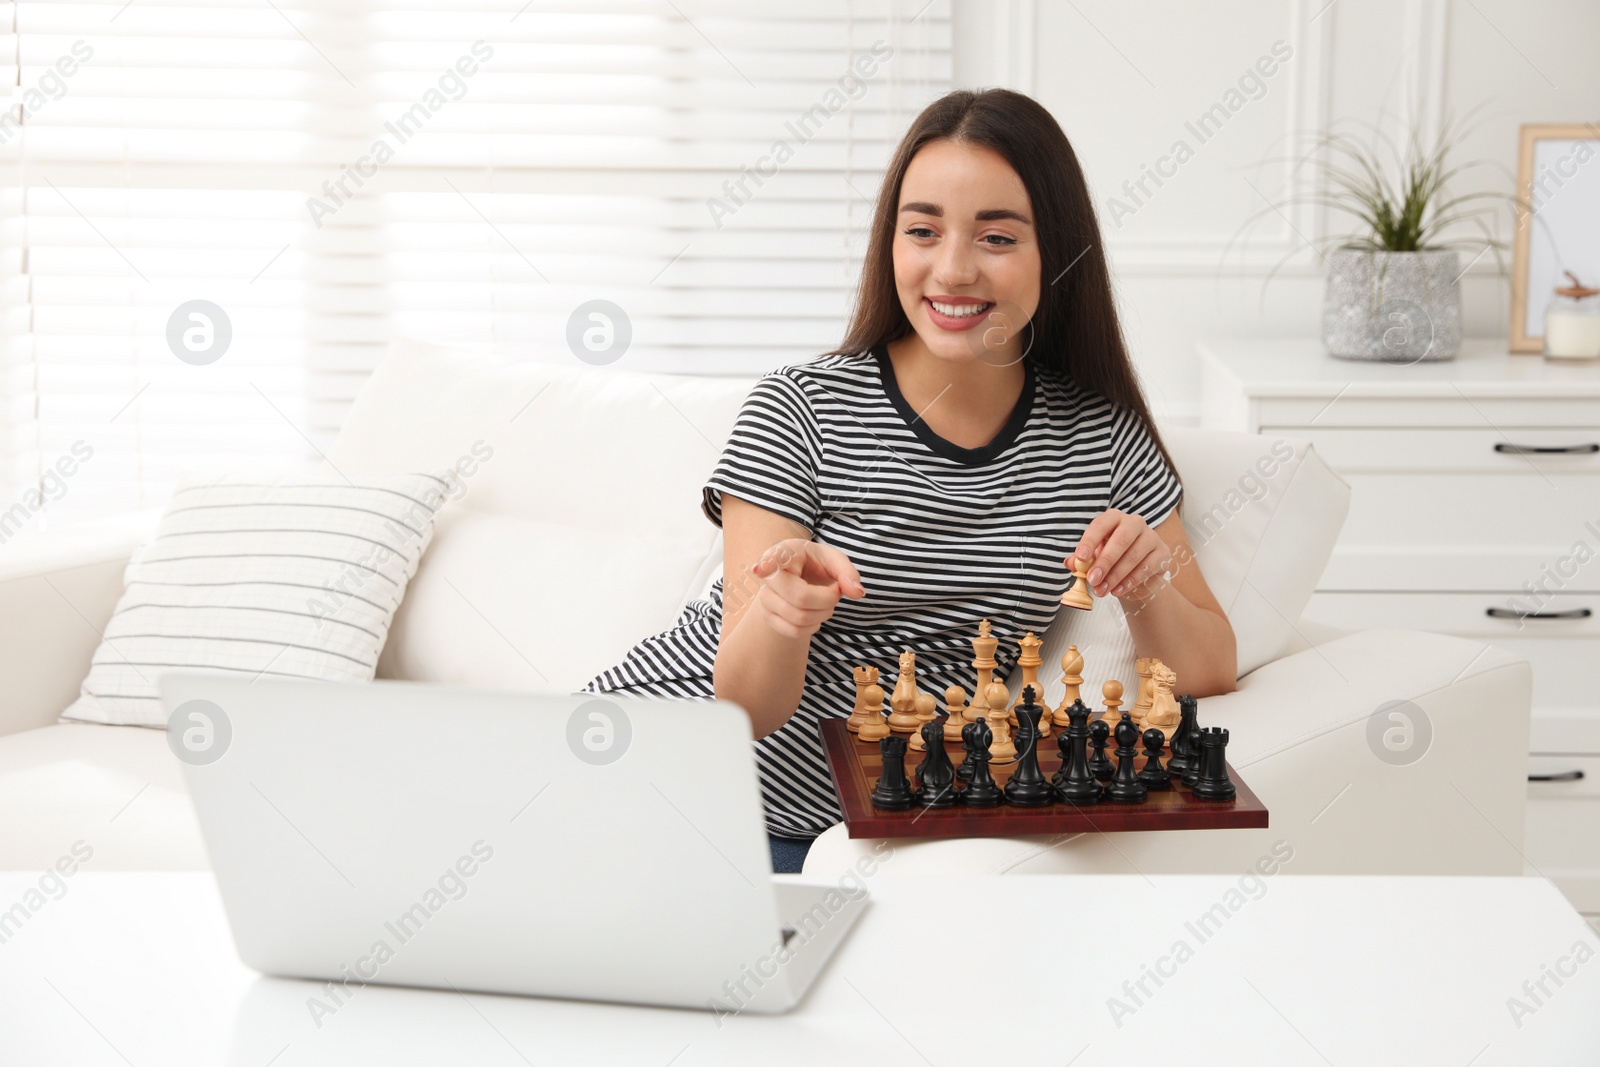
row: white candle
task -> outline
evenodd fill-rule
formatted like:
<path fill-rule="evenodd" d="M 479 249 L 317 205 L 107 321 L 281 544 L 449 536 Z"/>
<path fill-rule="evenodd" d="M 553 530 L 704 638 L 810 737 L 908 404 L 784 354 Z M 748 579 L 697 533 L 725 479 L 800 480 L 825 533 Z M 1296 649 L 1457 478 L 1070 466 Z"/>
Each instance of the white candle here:
<path fill-rule="evenodd" d="M 1546 317 L 1545 356 L 1554 358 L 1583 359 L 1600 357 L 1600 315 L 1550 310 Z"/>

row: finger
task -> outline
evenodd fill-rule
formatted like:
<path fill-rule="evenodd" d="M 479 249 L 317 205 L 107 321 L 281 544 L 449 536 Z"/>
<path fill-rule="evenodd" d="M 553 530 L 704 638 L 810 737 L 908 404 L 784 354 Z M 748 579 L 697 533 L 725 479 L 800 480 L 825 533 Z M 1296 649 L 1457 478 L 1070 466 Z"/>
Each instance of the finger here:
<path fill-rule="evenodd" d="M 794 539 L 787 539 L 775 543 L 763 552 L 752 566 L 752 572 L 763 579 L 781 571 L 790 571 L 798 574 L 803 562 L 803 554 L 799 549 Z"/>
<path fill-rule="evenodd" d="M 1110 580 L 1114 574 L 1125 575 L 1141 558 L 1137 555 L 1130 559 L 1125 559 L 1129 549 L 1139 538 L 1143 525 L 1141 521 L 1131 521 L 1137 517 L 1125 516 L 1102 545 L 1090 570 L 1089 580 L 1099 596 L 1107 595 L 1112 584 Z"/>
<path fill-rule="evenodd" d="M 1136 545 L 1124 554 L 1123 561 L 1107 579 L 1106 584 L 1111 596 L 1121 596 L 1131 591 L 1158 572 L 1157 560 L 1160 552 L 1156 550 L 1145 550 Z"/>
<path fill-rule="evenodd" d="M 858 599 L 866 594 L 859 571 L 845 553 L 829 546 L 814 545 L 816 561 L 820 571 L 819 577 L 823 583 L 830 579 L 836 582 L 842 595 L 848 595 Z"/>
<path fill-rule="evenodd" d="M 757 594 L 764 615 L 776 631 L 792 637 L 815 633 L 826 619 L 827 613 L 801 609 L 786 601 L 769 587 L 765 587 Z"/>
<path fill-rule="evenodd" d="M 1112 595 L 1120 595 L 1165 569 L 1166 545 L 1153 531 L 1146 530 L 1125 553 L 1105 582 Z"/>
<path fill-rule="evenodd" d="M 1086 528 L 1072 556 L 1088 564 L 1092 564 L 1100 554 L 1104 543 L 1111 533 L 1113 533 L 1124 514 L 1116 509 L 1109 509 L 1094 518 Z M 1072 557 L 1068 557 L 1067 564 L 1070 570 Z"/>
<path fill-rule="evenodd" d="M 771 594 L 800 611 L 830 613 L 840 596 L 837 584 L 819 585 L 808 582 L 798 575 L 786 570 L 780 570 L 762 581 Z"/>

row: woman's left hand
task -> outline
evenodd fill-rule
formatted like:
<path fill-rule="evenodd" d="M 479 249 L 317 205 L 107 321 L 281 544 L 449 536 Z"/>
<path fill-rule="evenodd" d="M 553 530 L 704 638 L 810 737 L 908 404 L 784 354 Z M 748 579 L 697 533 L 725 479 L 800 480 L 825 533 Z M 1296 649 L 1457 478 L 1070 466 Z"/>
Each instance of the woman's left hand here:
<path fill-rule="evenodd" d="M 1153 590 L 1146 588 L 1147 583 L 1165 574 L 1170 564 L 1170 550 L 1166 542 L 1140 517 L 1112 508 L 1093 518 L 1072 555 L 1090 563 L 1088 580 L 1096 596 L 1114 595 L 1120 600 L 1143 601 Z M 1071 572 L 1072 556 L 1063 562 Z"/>

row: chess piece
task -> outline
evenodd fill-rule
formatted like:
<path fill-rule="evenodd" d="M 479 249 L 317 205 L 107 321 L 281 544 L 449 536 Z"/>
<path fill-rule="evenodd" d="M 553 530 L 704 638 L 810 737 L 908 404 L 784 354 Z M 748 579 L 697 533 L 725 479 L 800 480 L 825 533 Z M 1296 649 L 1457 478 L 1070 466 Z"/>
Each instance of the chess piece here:
<path fill-rule="evenodd" d="M 879 779 L 871 796 L 871 803 L 875 807 L 887 810 L 905 810 L 911 807 L 914 798 L 906 777 L 905 758 L 907 743 L 905 738 L 897 736 L 886 736 L 879 743 L 882 765 Z"/>
<path fill-rule="evenodd" d="M 1088 707 L 1080 701 L 1074 701 L 1071 707 L 1071 720 L 1057 742 L 1062 756 L 1062 767 L 1053 781 L 1056 794 L 1067 803 L 1081 806 L 1098 803 L 1101 798 L 1102 787 L 1091 772 L 1086 757 L 1086 744 L 1090 735 Z"/>
<path fill-rule="evenodd" d="M 915 699 L 915 714 L 921 724 L 925 724 L 934 720 L 937 716 L 937 700 L 933 694 L 929 693 L 919 692 Z"/>
<path fill-rule="evenodd" d="M 1069 726 L 1070 722 L 1069 710 L 1072 704 L 1080 701 L 1080 688 L 1083 681 L 1082 673 L 1084 658 L 1075 645 L 1069 645 L 1067 652 L 1063 654 L 1061 664 L 1063 671 L 1061 680 L 1065 690 L 1061 703 L 1055 710 L 1052 716 L 1054 725 L 1063 729 Z"/>
<path fill-rule="evenodd" d="M 898 678 L 890 697 L 891 714 L 888 719 L 889 728 L 896 733 L 914 733 L 922 724 L 916 714 L 918 693 L 915 683 L 915 653 L 907 649 L 899 655 L 900 668 Z"/>
<path fill-rule="evenodd" d="M 1092 590 L 1087 576 L 1093 561 L 1085 562 L 1075 555 L 1070 558 L 1071 573 L 1066 588 L 1059 601 L 1062 605 L 1085 610 L 1093 609 Z"/>
<path fill-rule="evenodd" d="M 1119 720 L 1124 688 L 1121 682 L 1111 678 L 1104 683 L 1102 689 L 1104 710 L 1101 721 L 1105 722 L 1109 734 Z"/>
<path fill-rule="evenodd" d="M 988 691 L 993 681 L 992 672 L 996 665 L 994 655 L 999 643 L 997 638 L 992 635 L 990 621 L 986 618 L 980 621 L 978 637 L 970 639 L 976 655 L 972 663 L 977 672 L 977 680 L 973 698 L 966 711 L 966 718 L 970 722 L 986 716 L 989 710 Z"/>
<path fill-rule="evenodd" d="M 880 685 L 872 684 L 866 687 L 863 697 L 867 721 L 862 725 L 858 732 L 859 739 L 864 742 L 876 742 L 888 736 L 891 732 L 884 716 L 884 691 Z"/>
<path fill-rule="evenodd" d="M 1161 757 L 1164 744 L 1164 735 L 1158 727 L 1146 727 L 1142 738 L 1145 751 L 1145 762 L 1137 776 L 1139 781 L 1151 791 L 1168 790 L 1172 788 L 1169 772 L 1162 766 Z"/>
<path fill-rule="evenodd" d="M 1010 713 L 1007 705 L 1008 693 L 1003 683 L 995 682 L 989 686 L 987 719 L 993 735 L 990 751 L 992 759 L 1010 762 L 1016 757 L 1016 749 L 1011 737 L 1010 720 Z"/>
<path fill-rule="evenodd" d="M 926 748 L 920 725 L 918 729 L 912 732 L 908 739 L 908 751 L 919 753 L 925 752 Z"/>
<path fill-rule="evenodd" d="M 1141 657 L 1136 660 L 1136 668 L 1139 680 L 1137 697 L 1131 711 L 1131 717 L 1137 726 L 1141 726 L 1151 707 L 1152 701 L 1152 666 L 1160 661 L 1152 657 Z"/>
<path fill-rule="evenodd" d="M 1020 641 L 1021 653 L 1017 662 L 1022 671 L 1022 681 L 1017 698 L 1011 706 L 1013 724 L 1020 724 L 1016 713 L 1023 703 L 1023 694 L 1031 685 L 1034 695 L 1034 702 L 1042 708 L 1039 737 L 1049 737 L 1052 710 L 1043 698 L 1043 689 L 1037 678 L 1039 668 L 1043 662 L 1037 652 L 1042 643 L 1030 630 Z"/>
<path fill-rule="evenodd" d="M 987 708 L 985 716 L 992 728 L 1003 719 L 1008 726 L 1016 727 L 1016 720 L 1010 709 L 1009 693 L 1004 683 L 997 681 L 992 681 L 985 691 L 985 701 Z"/>
<path fill-rule="evenodd" d="M 1189 730 L 1186 737 L 1187 751 L 1187 765 L 1181 777 L 1181 781 L 1184 786 L 1192 788 L 1199 779 L 1201 768 L 1201 758 L 1202 752 L 1200 740 L 1203 730 L 1197 722 L 1197 705 L 1196 703 L 1196 722 Z"/>
<path fill-rule="evenodd" d="M 924 807 L 946 807 L 955 804 L 955 770 L 946 753 L 943 742 L 944 723 L 937 720 L 924 724 L 919 735 L 924 742 L 925 754 L 915 772 L 918 785 L 917 801 Z"/>
<path fill-rule="evenodd" d="M 879 673 L 877 668 L 869 666 L 858 666 L 853 669 L 856 692 L 856 700 L 853 710 L 846 723 L 846 728 L 852 732 L 858 732 L 869 720 L 866 710 L 865 694 L 867 687 L 877 683 Z"/>
<path fill-rule="evenodd" d="M 1114 767 L 1107 758 L 1105 752 L 1110 734 L 1110 727 L 1104 719 L 1094 720 L 1088 729 L 1093 751 L 1088 763 L 1088 768 L 1092 776 L 1100 782 L 1107 782 L 1113 777 Z"/>
<path fill-rule="evenodd" d="M 1172 692 L 1176 679 L 1175 672 L 1159 660 L 1154 660 L 1151 669 L 1152 701 L 1150 709 L 1142 724 L 1146 728 L 1154 727 L 1161 730 L 1164 738 L 1170 738 L 1181 721 L 1181 714 Z"/>
<path fill-rule="evenodd" d="M 1197 779 L 1192 789 L 1192 795 L 1195 799 L 1205 801 L 1230 801 L 1236 798 L 1236 789 L 1228 774 L 1225 755 L 1229 737 L 1228 729 L 1212 727 L 1201 730 L 1199 735 L 1200 749 L 1200 767 Z"/>
<path fill-rule="evenodd" d="M 1115 731 L 1117 746 L 1115 753 L 1117 758 L 1115 771 L 1106 788 L 1105 795 L 1108 800 L 1119 803 L 1141 803 L 1147 800 L 1148 790 L 1137 778 L 1134 767 L 1134 760 L 1137 753 L 1136 744 L 1139 739 L 1139 732 L 1129 713 L 1125 712 Z"/>
<path fill-rule="evenodd" d="M 1174 776 L 1182 777 L 1196 761 L 1193 740 L 1198 731 L 1197 714 L 1197 700 L 1191 695 L 1185 695 L 1178 698 L 1180 713 L 1180 723 L 1169 736 L 1170 757 L 1167 763 L 1167 770 Z"/>
<path fill-rule="evenodd" d="M 1046 709 L 1035 701 L 1035 689 L 1030 685 L 1023 688 L 1024 701 L 1017 709 L 1019 724 L 1016 766 L 1002 791 L 1006 801 L 1017 806 L 1036 807 L 1049 805 L 1053 799 L 1053 792 L 1049 783 L 1042 774 L 1038 761 L 1039 722 Z"/>
<path fill-rule="evenodd" d="M 980 719 L 967 725 L 963 730 L 964 740 L 971 744 L 970 762 L 972 766 L 969 784 L 958 795 L 959 802 L 975 807 L 992 807 L 1001 803 L 1003 795 L 990 773 L 989 767 L 992 732 L 986 720 Z"/>
<path fill-rule="evenodd" d="M 970 781 L 974 772 L 976 744 L 976 728 L 980 723 L 966 723 L 962 728 L 962 744 L 965 755 L 963 761 L 956 771 L 957 778 L 962 781 Z M 988 724 L 984 723 L 986 729 Z"/>
<path fill-rule="evenodd" d="M 944 724 L 944 741 L 961 741 L 963 728 L 967 721 L 965 718 L 966 692 L 961 686 L 952 686 L 945 689 L 946 716 Z"/>

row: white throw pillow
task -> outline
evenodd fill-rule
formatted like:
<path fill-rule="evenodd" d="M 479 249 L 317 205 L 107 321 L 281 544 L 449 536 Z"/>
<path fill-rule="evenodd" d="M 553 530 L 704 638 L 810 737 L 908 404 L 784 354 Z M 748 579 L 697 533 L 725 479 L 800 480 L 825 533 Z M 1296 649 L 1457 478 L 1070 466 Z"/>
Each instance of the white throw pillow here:
<path fill-rule="evenodd" d="M 643 640 L 676 622 L 684 595 L 718 532 L 701 512 L 701 491 L 754 380 L 645 374 L 565 360 L 566 365 L 489 357 L 398 340 L 361 391 L 328 458 L 351 477 L 455 465 L 465 493 L 440 520 L 436 538 L 413 581 L 379 664 L 378 677 L 487 687 L 575 691 Z"/>
<path fill-rule="evenodd" d="M 370 681 L 393 616 L 433 534 L 435 514 L 453 492 L 452 472 L 363 479 L 357 483 L 305 476 L 273 484 L 236 477 L 183 482 L 175 491 L 154 539 L 135 553 L 126 570 L 125 590 L 104 632 L 78 699 L 62 714 L 62 719 L 108 724 L 165 727 L 154 682 L 163 671 L 175 668 L 212 670 L 250 677 L 283 677 Z"/>

